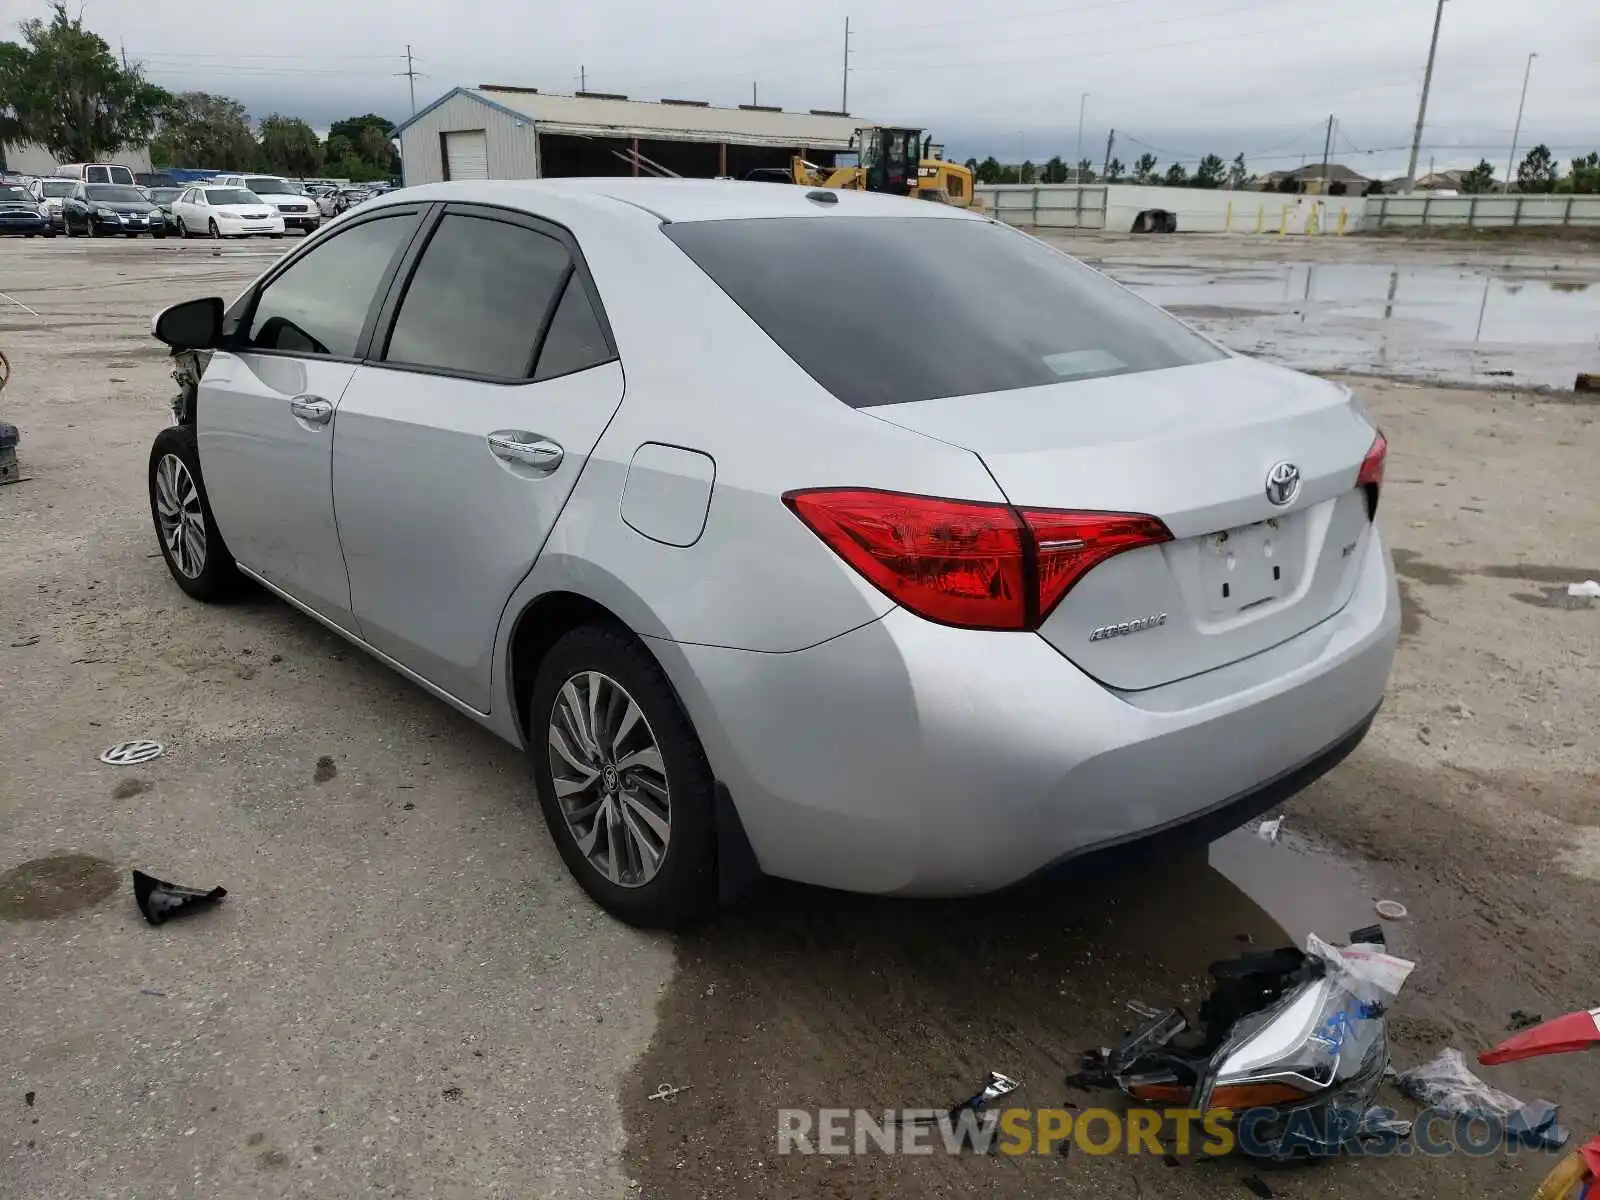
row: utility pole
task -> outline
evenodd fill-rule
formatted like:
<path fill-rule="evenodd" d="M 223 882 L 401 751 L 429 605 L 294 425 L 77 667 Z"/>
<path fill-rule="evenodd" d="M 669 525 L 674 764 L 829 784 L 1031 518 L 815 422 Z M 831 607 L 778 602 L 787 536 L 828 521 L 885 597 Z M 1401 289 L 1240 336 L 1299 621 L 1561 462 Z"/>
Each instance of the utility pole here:
<path fill-rule="evenodd" d="M 1509 192 L 1516 150 L 1519 137 L 1521 124 L 1533 59 L 1537 57 L 1537 52 L 1531 52 L 1528 57 L 1511 147 L 1503 191 Z"/>
<path fill-rule="evenodd" d="M 848 15 L 845 20 L 842 89 L 840 112 L 848 113 L 848 80 L 850 57 L 850 20 Z"/>
<path fill-rule="evenodd" d="M 1078 125 L 1077 154 L 1074 169 L 1074 179 L 1076 183 L 1082 184 L 1083 138 L 1084 117 L 1089 93 L 1084 92 L 1080 100 L 1080 113 Z"/>
<path fill-rule="evenodd" d="M 759 106 L 758 90 L 758 83 L 753 80 L 752 87 L 752 106 L 757 107 Z"/>
<path fill-rule="evenodd" d="M 1322 167 L 1321 194 L 1327 196 L 1330 182 L 1329 177 L 1329 163 L 1333 134 L 1334 116 L 1330 114 L 1328 119 Z"/>
<path fill-rule="evenodd" d="M 586 76 L 586 67 L 580 64 L 579 89 L 580 93 L 587 91 Z"/>
<path fill-rule="evenodd" d="M 1115 133 L 1114 127 L 1110 132 L 1108 136 L 1102 173 L 1102 182 L 1106 181 L 1109 176 L 1109 171 L 1114 143 Z"/>
<path fill-rule="evenodd" d="M 1445 0 L 1438 0 L 1436 13 L 1419 106 L 1418 114 L 1403 191 L 1408 194 L 1413 190 L 1417 163 L 1425 122 L 1426 110 L 1435 60 Z"/>
<path fill-rule="evenodd" d="M 122 65 L 124 72 L 129 71 L 129 65 L 124 42 L 119 42 Z"/>
<path fill-rule="evenodd" d="M 419 73 L 415 71 L 411 47 L 408 43 L 406 47 L 407 71 L 398 74 L 409 79 L 410 96 L 412 116 L 416 114 L 415 85 L 415 79 Z"/>

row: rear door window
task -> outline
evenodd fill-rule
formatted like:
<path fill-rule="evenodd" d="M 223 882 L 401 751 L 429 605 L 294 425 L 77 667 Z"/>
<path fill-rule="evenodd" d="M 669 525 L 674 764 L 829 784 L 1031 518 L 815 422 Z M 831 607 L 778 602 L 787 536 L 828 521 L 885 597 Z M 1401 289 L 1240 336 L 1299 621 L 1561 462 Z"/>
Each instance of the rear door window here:
<path fill-rule="evenodd" d="M 571 259 L 561 241 L 513 222 L 448 212 L 429 240 L 399 307 L 383 360 L 390 363 L 506 380 L 526 380 L 533 374 L 535 350 L 543 327 L 572 270 Z"/>
<path fill-rule="evenodd" d="M 1226 354 L 1192 330 L 1099 273 L 1032 238 L 991 222 L 942 217 L 826 217 L 675 222 L 662 229 L 801 367 L 839 399 L 856 408 L 1048 385 L 1064 381 L 1156 370 L 1220 359 Z"/>

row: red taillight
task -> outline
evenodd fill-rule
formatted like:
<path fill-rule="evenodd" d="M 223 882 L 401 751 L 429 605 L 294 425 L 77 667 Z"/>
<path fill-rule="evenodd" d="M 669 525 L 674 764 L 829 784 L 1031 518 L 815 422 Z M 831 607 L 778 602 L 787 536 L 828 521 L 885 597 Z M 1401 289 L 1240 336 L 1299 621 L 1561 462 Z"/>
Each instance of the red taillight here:
<path fill-rule="evenodd" d="M 1039 621 L 1043 620 L 1084 574 L 1099 563 L 1125 550 L 1170 541 L 1172 536 L 1162 521 L 1151 516 L 1118 513 L 1062 511 L 1045 509 L 1021 509 L 1021 513 L 1034 538 L 1037 554 Z"/>
<path fill-rule="evenodd" d="M 1367 505 L 1370 519 L 1375 518 L 1379 495 L 1384 474 L 1388 446 L 1385 436 L 1379 431 L 1370 447 L 1362 463 L 1357 480 L 1357 485 L 1367 488 Z"/>
<path fill-rule="evenodd" d="M 1131 514 L 1021 509 L 998 503 L 963 501 L 862 489 L 812 489 L 786 493 L 783 501 L 854 569 L 902 606 L 929 620 L 960 627 L 1000 630 L 1034 630 L 1084 573 L 1100 562 L 1125 550 L 1170 540 L 1171 535 L 1157 518 Z"/>

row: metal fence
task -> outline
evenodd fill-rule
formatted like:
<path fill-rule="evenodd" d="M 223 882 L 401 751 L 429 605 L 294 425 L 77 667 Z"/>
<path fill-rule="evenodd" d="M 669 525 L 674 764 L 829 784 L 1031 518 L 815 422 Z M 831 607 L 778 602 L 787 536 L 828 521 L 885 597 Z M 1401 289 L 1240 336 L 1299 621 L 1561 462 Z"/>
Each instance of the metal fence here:
<path fill-rule="evenodd" d="M 1011 225 L 1073 229 L 1102 229 L 1106 228 L 1107 190 L 1105 186 L 1039 185 L 985 185 L 977 190 L 984 200 L 990 215 Z"/>
<path fill-rule="evenodd" d="M 1368 229 L 1431 226 L 1469 228 L 1496 228 L 1530 226 L 1583 226 L 1600 228 L 1600 195 L 1481 195 L 1442 197 L 1416 193 L 1409 195 L 1367 197 L 1364 227 Z"/>

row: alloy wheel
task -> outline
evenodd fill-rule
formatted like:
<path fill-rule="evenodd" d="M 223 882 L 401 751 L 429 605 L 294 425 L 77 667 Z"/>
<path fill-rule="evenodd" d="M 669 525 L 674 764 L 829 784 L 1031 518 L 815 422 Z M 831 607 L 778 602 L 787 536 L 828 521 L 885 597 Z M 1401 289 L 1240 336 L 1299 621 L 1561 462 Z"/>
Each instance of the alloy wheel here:
<path fill-rule="evenodd" d="M 639 705 L 619 683 L 601 672 L 583 671 L 570 677 L 559 690 L 548 720 L 549 759 L 555 796 L 580 853 L 607 881 L 627 889 L 643 886 L 657 875 L 669 849 L 671 824 L 670 792 L 661 750 Z"/>
<path fill-rule="evenodd" d="M 184 576 L 191 579 L 198 578 L 205 567 L 207 550 L 205 521 L 199 491 L 186 466 L 176 454 L 165 454 L 159 462 L 156 473 L 156 502 L 160 537 L 173 563 Z"/>

